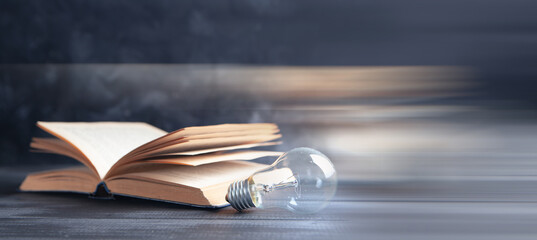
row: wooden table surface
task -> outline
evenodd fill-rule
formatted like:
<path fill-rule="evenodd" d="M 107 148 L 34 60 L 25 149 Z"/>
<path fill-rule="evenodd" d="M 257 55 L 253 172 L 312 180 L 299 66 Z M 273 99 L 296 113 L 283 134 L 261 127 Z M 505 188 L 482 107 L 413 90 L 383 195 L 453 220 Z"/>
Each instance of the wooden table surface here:
<path fill-rule="evenodd" d="M 379 182 L 345 181 L 340 183 L 335 199 L 327 209 L 315 215 L 299 215 L 280 210 L 255 210 L 239 213 L 229 207 L 216 210 L 209 210 L 151 201 L 122 197 L 111 200 L 89 199 L 86 195 L 63 193 L 27 193 L 17 192 L 17 187 L 28 172 L 39 170 L 41 167 L 1 167 L 0 172 L 0 237 L 5 238 L 29 238 L 124 239 L 333 239 L 537 239 L 537 198 L 535 182 L 527 179 L 494 180 L 420 181 Z"/>

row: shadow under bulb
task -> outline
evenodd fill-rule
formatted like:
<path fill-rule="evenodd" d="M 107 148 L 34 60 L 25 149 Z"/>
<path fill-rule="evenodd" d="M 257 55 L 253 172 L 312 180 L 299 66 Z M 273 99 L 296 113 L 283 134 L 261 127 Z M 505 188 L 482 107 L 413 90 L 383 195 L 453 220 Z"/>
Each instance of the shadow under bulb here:
<path fill-rule="evenodd" d="M 225 199 L 230 203 L 232 207 L 239 211 L 249 208 L 282 208 L 299 213 L 314 213 L 319 211 L 326 207 L 334 195 L 337 188 L 337 179 L 336 172 L 332 163 L 327 157 L 318 151 L 310 148 L 295 148 L 279 157 L 272 165 L 265 169 L 255 173 L 245 180 L 237 181 L 231 184 Z"/>

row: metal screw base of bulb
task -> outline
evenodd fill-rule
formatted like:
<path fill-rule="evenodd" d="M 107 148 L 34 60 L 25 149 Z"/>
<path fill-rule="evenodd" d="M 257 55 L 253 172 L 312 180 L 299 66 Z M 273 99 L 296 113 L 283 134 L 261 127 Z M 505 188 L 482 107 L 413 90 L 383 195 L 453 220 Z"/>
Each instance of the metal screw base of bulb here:
<path fill-rule="evenodd" d="M 230 203 L 232 207 L 239 211 L 249 208 L 256 207 L 253 201 L 250 193 L 248 179 L 242 180 L 232 183 L 229 187 L 228 192 L 226 196 L 226 200 Z"/>

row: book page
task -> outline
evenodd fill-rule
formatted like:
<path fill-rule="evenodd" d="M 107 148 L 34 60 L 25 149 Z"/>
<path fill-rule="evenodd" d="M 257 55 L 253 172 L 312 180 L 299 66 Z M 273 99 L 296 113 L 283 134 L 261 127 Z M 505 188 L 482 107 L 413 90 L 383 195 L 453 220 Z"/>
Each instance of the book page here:
<path fill-rule="evenodd" d="M 28 175 L 20 186 L 20 190 L 25 191 L 67 191 L 76 192 L 91 193 L 95 191 L 97 185 L 100 181 L 91 170 L 83 166 L 52 170 L 34 173 Z"/>
<path fill-rule="evenodd" d="M 272 123 L 249 123 L 247 124 L 226 124 L 206 126 L 189 127 L 180 129 L 169 133 L 159 138 L 145 144 L 136 149 L 129 154 L 137 155 L 141 152 L 145 152 L 159 148 L 166 147 L 183 141 L 195 139 L 203 139 L 219 137 L 232 136 L 260 135 L 263 134 L 274 134 L 279 132 L 279 129 L 277 125 Z"/>
<path fill-rule="evenodd" d="M 209 139 L 214 138 L 245 136 L 254 136 L 277 134 L 280 130 L 277 128 L 273 128 L 271 129 L 257 129 L 234 131 L 229 131 L 208 133 L 179 137 L 175 139 L 162 143 L 156 144 L 157 140 L 161 141 L 164 137 L 168 137 L 173 134 L 171 133 L 165 136 L 142 146 L 131 152 L 127 155 L 128 157 L 132 156 L 141 155 L 144 153 L 167 147 L 173 145 L 191 140 Z"/>
<path fill-rule="evenodd" d="M 223 147 L 211 148 L 198 150 L 186 151 L 188 152 L 173 153 L 158 155 L 156 156 L 184 156 L 193 155 L 204 154 L 213 152 L 224 151 L 229 151 L 233 150 L 250 148 L 257 147 L 269 146 L 278 145 L 282 143 L 283 142 L 279 141 L 277 142 L 266 142 L 247 144 L 238 145 Z"/>
<path fill-rule="evenodd" d="M 258 143 L 266 142 L 281 138 L 281 134 L 268 134 L 266 135 L 236 136 L 228 137 L 223 137 L 204 139 L 199 139 L 189 140 L 158 149 L 142 154 L 142 156 L 155 156 L 167 154 L 172 153 L 176 153 L 196 151 L 207 149 L 219 148 L 235 146 L 247 144 Z"/>
<path fill-rule="evenodd" d="M 221 152 L 206 154 L 197 155 L 189 156 L 191 155 L 183 156 L 179 155 L 175 156 L 164 157 L 160 157 L 153 159 L 143 160 L 145 161 L 153 163 L 174 164 L 179 165 L 198 166 L 200 165 L 218 162 L 236 160 L 251 160 L 269 156 L 274 157 L 280 156 L 284 152 L 266 151 L 239 151 L 237 152 Z"/>
<path fill-rule="evenodd" d="M 240 180 L 259 170 L 264 169 L 270 165 L 261 164 L 253 162 L 237 161 L 226 161 L 198 166 L 173 165 L 169 164 L 156 164 L 145 162 L 126 165 L 119 170 L 120 174 L 111 177 L 105 180 L 108 182 L 119 179 L 137 179 L 162 183 L 165 184 L 176 184 L 196 188 L 201 188 L 216 185 L 225 182 Z"/>
<path fill-rule="evenodd" d="M 37 151 L 46 153 L 50 153 L 62 155 L 72 158 L 82 163 L 91 170 L 97 175 L 98 174 L 95 168 L 91 162 L 77 149 L 68 143 L 62 140 L 55 138 L 37 138 L 33 137 L 30 145 L 32 149 L 29 151 Z"/>
<path fill-rule="evenodd" d="M 146 123 L 134 122 L 42 122 L 38 122 L 38 126 L 44 130 L 74 146 L 92 163 L 98 173 L 100 178 L 103 178 L 112 166 L 122 157 L 139 146 L 168 133 Z"/>

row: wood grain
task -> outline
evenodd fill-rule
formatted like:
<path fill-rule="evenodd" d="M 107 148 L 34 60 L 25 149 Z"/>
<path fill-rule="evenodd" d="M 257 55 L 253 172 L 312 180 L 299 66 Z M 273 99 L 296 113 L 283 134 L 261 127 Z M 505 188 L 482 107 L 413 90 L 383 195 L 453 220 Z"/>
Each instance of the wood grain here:
<path fill-rule="evenodd" d="M 27 172 L 36 171 L 41 167 L 2 167 L 0 171 L 0 179 L 3 183 L 0 188 L 0 237 L 5 238 L 47 238 L 51 239 L 66 238 L 89 239 L 318 239 L 534 239 L 537 233 L 534 223 L 537 219 L 537 195 L 534 190 L 535 182 L 526 180 L 514 181 L 439 181 L 367 182 L 349 181 L 341 182 L 335 199 L 325 211 L 314 215 L 299 215 L 280 210 L 253 210 L 238 214 L 231 207 L 215 210 L 209 210 L 151 201 L 122 197 L 111 200 L 90 199 L 85 195 L 65 193 L 17 193 L 16 188 Z"/>

